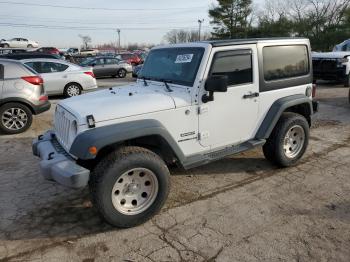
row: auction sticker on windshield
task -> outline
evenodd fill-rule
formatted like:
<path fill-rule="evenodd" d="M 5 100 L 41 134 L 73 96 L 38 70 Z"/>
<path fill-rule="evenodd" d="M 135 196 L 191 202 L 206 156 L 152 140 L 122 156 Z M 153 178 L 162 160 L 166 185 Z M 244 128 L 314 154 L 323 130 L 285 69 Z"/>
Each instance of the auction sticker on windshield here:
<path fill-rule="evenodd" d="M 181 54 L 183 55 L 178 55 L 176 59 L 175 63 L 190 63 L 192 61 L 193 55 L 194 54 Z"/>

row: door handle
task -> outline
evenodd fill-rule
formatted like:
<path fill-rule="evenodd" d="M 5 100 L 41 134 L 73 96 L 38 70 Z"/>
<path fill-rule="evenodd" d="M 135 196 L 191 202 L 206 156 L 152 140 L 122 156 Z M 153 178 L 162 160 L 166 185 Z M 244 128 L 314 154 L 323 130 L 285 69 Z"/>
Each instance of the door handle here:
<path fill-rule="evenodd" d="M 253 93 L 251 93 L 243 95 L 243 97 L 244 99 L 253 98 L 259 97 L 259 93 L 257 92 Z"/>

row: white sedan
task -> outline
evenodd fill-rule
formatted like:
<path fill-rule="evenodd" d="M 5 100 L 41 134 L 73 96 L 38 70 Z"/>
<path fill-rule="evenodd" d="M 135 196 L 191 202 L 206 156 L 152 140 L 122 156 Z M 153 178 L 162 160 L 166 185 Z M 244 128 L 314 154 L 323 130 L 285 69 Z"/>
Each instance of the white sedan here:
<path fill-rule="evenodd" d="M 94 75 L 91 68 L 84 68 L 74 64 L 60 60 L 56 59 L 51 59 L 37 58 L 35 59 L 29 59 L 21 60 L 22 63 L 34 71 L 42 77 L 44 81 L 44 86 L 45 90 L 48 95 L 59 95 L 63 94 L 64 96 L 69 97 L 80 95 L 83 90 L 97 89 L 97 83 Z"/>
<path fill-rule="evenodd" d="M 13 38 L 9 40 L 1 40 L 0 43 L 0 47 L 7 48 L 36 48 L 39 46 L 37 42 L 23 38 Z"/>

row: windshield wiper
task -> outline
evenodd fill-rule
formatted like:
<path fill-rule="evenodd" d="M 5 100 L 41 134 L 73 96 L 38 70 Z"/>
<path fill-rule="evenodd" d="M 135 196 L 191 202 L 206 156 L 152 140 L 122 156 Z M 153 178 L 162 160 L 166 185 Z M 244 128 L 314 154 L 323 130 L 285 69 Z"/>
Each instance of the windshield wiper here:
<path fill-rule="evenodd" d="M 163 79 L 160 79 L 160 82 L 161 80 L 164 84 L 168 92 L 173 92 L 173 90 L 169 87 L 168 83 L 172 83 L 172 81 Z"/>

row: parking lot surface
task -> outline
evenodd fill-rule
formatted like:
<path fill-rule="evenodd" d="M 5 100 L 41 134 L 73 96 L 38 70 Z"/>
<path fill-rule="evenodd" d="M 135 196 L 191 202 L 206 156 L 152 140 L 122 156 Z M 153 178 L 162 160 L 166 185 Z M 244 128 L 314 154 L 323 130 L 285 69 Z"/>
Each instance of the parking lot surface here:
<path fill-rule="evenodd" d="M 52 110 L 35 118 L 32 129 L 22 135 L 0 136 L 0 261 L 221 261 L 349 261 L 350 255 L 350 108 L 347 97 L 348 89 L 332 84 L 325 84 L 318 88 L 318 99 L 320 103 L 320 111 L 316 116 L 307 153 L 297 166 L 284 169 L 278 169 L 265 160 L 260 149 L 226 158 L 208 165 L 188 171 L 173 169 L 171 192 L 166 205 L 159 214 L 150 221 L 139 227 L 121 230 L 113 228 L 100 219 L 91 204 L 87 189 L 72 190 L 43 179 L 39 173 L 38 159 L 31 155 L 31 142 L 33 138 L 52 126 L 52 116 L 55 105 L 60 98 L 54 98 Z M 103 79 L 98 81 L 101 87 L 106 87 L 129 80 Z"/>

